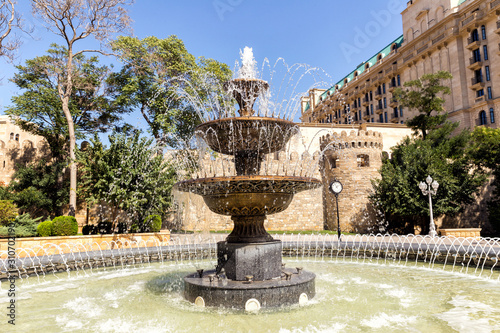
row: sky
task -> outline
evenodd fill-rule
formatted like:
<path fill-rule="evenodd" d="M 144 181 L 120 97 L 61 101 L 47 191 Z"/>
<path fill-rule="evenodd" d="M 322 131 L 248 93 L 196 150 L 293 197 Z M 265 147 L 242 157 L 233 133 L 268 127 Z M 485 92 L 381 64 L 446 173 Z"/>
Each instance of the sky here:
<path fill-rule="evenodd" d="M 272 63 L 282 57 L 288 65 L 299 63 L 323 69 L 329 81 L 324 88 L 328 88 L 402 34 L 401 12 L 406 6 L 407 0 L 382 0 L 374 1 L 362 0 L 350 1 L 328 0 L 287 0 L 137 0 L 129 9 L 129 14 L 132 19 L 133 36 L 142 38 L 153 35 L 163 39 L 173 34 L 183 40 L 188 51 L 196 57 L 202 56 L 224 62 L 234 69 L 235 61 L 239 60 L 239 52 L 246 46 L 252 47 L 257 64 L 262 64 L 266 58 Z M 16 63 L 21 64 L 26 60 L 43 55 L 52 43 L 63 43 L 60 39 L 45 28 L 42 22 L 31 15 L 28 1 L 20 0 L 19 9 L 28 25 L 32 26 L 34 30 L 31 36 L 21 36 L 23 44 L 19 50 Z M 19 93 L 15 86 L 8 80 L 15 72 L 15 66 L 0 59 L 0 114 L 3 114 L 3 109 L 10 104 L 11 97 Z M 120 65 L 112 58 L 102 58 L 103 63 L 114 63 L 117 70 Z M 87 40 L 85 46 L 91 45 L 97 47 L 97 41 Z M 140 121 L 138 114 L 130 115 Z"/>

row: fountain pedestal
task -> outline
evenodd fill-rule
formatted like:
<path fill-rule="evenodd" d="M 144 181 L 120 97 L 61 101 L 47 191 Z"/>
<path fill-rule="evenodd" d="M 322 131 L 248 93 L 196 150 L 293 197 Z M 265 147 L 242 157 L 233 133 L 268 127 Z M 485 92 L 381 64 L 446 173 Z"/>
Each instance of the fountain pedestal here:
<path fill-rule="evenodd" d="M 218 260 L 217 271 L 220 272 L 223 268 L 227 278 L 236 281 L 246 281 L 247 277 L 251 276 L 253 281 L 260 281 L 280 278 L 282 273 L 282 245 L 280 240 L 275 240 L 271 242 L 261 243 L 239 243 L 219 242 L 217 245 L 217 254 Z"/>

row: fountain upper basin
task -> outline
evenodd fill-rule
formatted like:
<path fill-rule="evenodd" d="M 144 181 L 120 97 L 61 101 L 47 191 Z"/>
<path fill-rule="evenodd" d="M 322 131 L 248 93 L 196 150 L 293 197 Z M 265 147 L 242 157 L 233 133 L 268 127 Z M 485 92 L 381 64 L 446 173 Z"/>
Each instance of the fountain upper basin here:
<path fill-rule="evenodd" d="M 282 119 L 266 117 L 235 117 L 213 120 L 199 125 L 196 130 L 197 135 L 200 135 L 211 149 L 222 154 L 234 155 L 238 152 L 247 151 L 254 151 L 266 154 L 282 150 L 290 139 L 298 130 L 298 126 L 294 123 L 290 121 Z"/>

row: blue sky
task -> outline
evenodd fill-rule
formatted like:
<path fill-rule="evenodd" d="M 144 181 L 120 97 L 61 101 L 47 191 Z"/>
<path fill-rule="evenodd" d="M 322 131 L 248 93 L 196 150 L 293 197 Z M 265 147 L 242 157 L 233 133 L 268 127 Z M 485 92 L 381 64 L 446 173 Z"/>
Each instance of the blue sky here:
<path fill-rule="evenodd" d="M 247 46 L 252 46 L 258 65 L 266 58 L 272 62 L 281 57 L 289 64 L 302 63 L 321 68 L 330 76 L 332 84 L 347 74 L 393 40 L 402 34 L 402 26 L 400 13 L 405 7 L 407 1 L 395 0 L 372 1 L 364 0 L 353 1 L 313 0 L 308 1 L 256 0 L 137 0 L 130 8 L 129 14 L 133 20 L 132 26 L 134 35 L 140 38 L 153 35 L 163 39 L 171 35 L 176 35 L 183 40 L 189 52 L 196 56 L 205 56 L 226 63 L 232 68 L 239 57 L 239 50 Z M 27 1 L 21 0 L 20 8 L 28 24 L 34 27 L 34 38 L 24 37 L 17 62 L 22 63 L 27 59 L 44 54 L 51 43 L 60 41 L 43 27 L 42 23 L 31 16 Z M 18 92 L 8 80 L 16 70 L 13 66 L 1 60 L 0 113 L 10 102 L 10 98 Z M 93 40 L 85 43 L 97 45 Z M 104 62 L 114 62 L 111 57 Z"/>

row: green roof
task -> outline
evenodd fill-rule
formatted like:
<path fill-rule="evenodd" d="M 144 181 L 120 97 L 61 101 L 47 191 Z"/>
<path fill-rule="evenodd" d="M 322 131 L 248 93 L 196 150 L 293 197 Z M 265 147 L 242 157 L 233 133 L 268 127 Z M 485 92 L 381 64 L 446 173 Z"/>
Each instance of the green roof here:
<path fill-rule="evenodd" d="M 331 93 L 335 93 L 335 88 L 338 86 L 339 89 L 343 87 L 345 79 L 347 79 L 347 82 L 353 81 L 355 72 L 358 72 L 358 75 L 362 74 L 366 70 L 365 67 L 368 63 L 370 68 L 372 66 L 376 63 L 378 55 L 382 55 L 382 59 L 388 55 L 391 51 L 392 45 L 396 44 L 396 48 L 400 47 L 404 40 L 404 36 L 402 35 L 393 41 L 366 61 L 361 64 L 355 69 L 350 73 L 337 82 L 336 84 L 324 92 L 321 96 L 323 98 L 327 96 Z M 305 108 L 305 112 L 310 109 L 310 104 L 308 103 Z M 468 0 L 461 0 L 462 2 Z"/>

